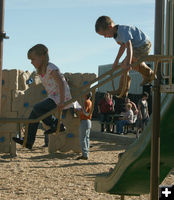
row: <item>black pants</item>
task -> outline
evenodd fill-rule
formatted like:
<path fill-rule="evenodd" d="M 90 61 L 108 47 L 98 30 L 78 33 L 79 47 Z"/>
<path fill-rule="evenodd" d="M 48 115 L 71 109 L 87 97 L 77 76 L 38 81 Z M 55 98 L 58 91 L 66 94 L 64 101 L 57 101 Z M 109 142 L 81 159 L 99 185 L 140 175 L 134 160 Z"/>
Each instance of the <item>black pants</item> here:
<path fill-rule="evenodd" d="M 32 111 L 29 117 L 29 119 L 35 119 L 45 114 L 58 106 L 56 104 L 52 99 L 48 98 L 38 103 L 34 106 Z M 33 145 L 35 140 L 36 134 L 38 128 L 39 122 L 35 123 L 33 123 L 29 124 L 28 129 L 28 131 L 27 144 L 32 145 Z M 53 124 L 57 123 L 58 120 L 52 115 L 51 115 L 46 118 L 42 120 L 47 126 L 53 126 Z"/>

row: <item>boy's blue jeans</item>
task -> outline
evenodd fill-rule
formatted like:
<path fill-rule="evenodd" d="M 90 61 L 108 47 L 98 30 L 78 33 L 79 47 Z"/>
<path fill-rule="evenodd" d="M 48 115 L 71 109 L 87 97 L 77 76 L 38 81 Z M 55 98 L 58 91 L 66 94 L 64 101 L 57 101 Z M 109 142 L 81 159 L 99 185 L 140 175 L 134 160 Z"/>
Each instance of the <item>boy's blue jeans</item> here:
<path fill-rule="evenodd" d="M 29 119 L 35 119 L 45 114 L 58 106 L 56 104 L 52 99 L 48 98 L 34 105 L 33 109 L 29 117 Z M 27 144 L 32 145 L 34 144 L 35 139 L 37 130 L 39 123 L 38 121 L 37 123 L 33 123 L 29 124 L 28 129 L 28 131 Z M 51 127 L 55 122 L 55 117 L 54 117 L 51 115 L 46 118 L 42 120 L 46 125 Z"/>
<path fill-rule="evenodd" d="M 91 124 L 91 120 L 81 120 L 80 123 L 80 142 L 82 150 L 82 156 L 87 157 L 88 157 L 89 150 L 90 146 L 90 134 Z"/>
<path fill-rule="evenodd" d="M 123 127 L 128 124 L 130 123 L 126 120 L 119 120 L 116 124 L 117 133 L 123 133 Z"/>

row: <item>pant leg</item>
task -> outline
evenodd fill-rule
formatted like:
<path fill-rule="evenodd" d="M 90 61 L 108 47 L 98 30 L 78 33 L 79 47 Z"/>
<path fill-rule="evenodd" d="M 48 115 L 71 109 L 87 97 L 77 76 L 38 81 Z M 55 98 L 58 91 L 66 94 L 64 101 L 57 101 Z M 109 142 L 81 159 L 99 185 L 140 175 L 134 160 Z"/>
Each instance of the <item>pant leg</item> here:
<path fill-rule="evenodd" d="M 44 140 L 45 146 L 48 146 L 48 134 L 44 134 Z"/>
<path fill-rule="evenodd" d="M 42 101 L 43 102 L 38 103 L 34 106 L 32 111 L 29 117 L 29 119 L 35 119 L 45 114 L 51 110 L 55 108 L 56 108 L 57 105 L 56 104 L 52 99 L 48 98 Z M 27 144 L 32 145 L 33 145 L 35 140 L 37 130 L 39 123 L 38 121 L 37 123 L 33 123 L 29 124 L 28 129 L 28 131 Z M 43 121 L 46 125 L 51 126 L 55 119 L 53 116 L 46 117 Z"/>
<path fill-rule="evenodd" d="M 122 95 L 127 97 L 128 96 L 128 92 L 130 87 L 131 81 L 131 76 L 130 78 L 129 73 L 123 73 L 120 78 L 119 85 L 119 86 L 117 90 L 113 92 L 115 95 L 120 95 L 122 91 L 122 88 L 125 87 L 124 90 L 124 94 Z M 127 78 L 126 87 L 125 84 L 125 80 L 124 82 L 125 76 L 127 76 Z"/>
<path fill-rule="evenodd" d="M 144 118 L 146 119 L 142 119 L 142 129 L 144 129 L 144 128 L 147 124 L 149 120 L 149 118 Z"/>
<path fill-rule="evenodd" d="M 110 113 L 106 114 L 106 128 L 107 132 L 110 132 L 110 125 L 108 124 L 111 120 L 110 114 L 108 114 Z"/>
<path fill-rule="evenodd" d="M 128 124 L 129 124 L 127 120 L 119 120 L 117 123 L 117 132 L 119 133 L 123 133 L 123 127 Z"/>
<path fill-rule="evenodd" d="M 105 121 L 105 114 L 104 113 L 100 113 L 100 121 L 103 122 Z"/>
<path fill-rule="evenodd" d="M 104 127 L 105 115 L 102 113 L 100 113 L 100 117 L 101 127 L 101 132 L 105 131 L 104 130 Z"/>
<path fill-rule="evenodd" d="M 142 76 L 144 80 L 149 80 L 154 79 L 154 73 L 152 69 L 148 66 L 147 66 L 145 62 L 142 62 L 142 63 L 134 68 L 135 71 L 139 72 Z"/>
<path fill-rule="evenodd" d="M 82 154 L 84 157 L 88 157 L 90 145 L 90 137 L 91 121 L 89 120 L 81 120 L 80 125 L 80 142 L 82 150 Z"/>

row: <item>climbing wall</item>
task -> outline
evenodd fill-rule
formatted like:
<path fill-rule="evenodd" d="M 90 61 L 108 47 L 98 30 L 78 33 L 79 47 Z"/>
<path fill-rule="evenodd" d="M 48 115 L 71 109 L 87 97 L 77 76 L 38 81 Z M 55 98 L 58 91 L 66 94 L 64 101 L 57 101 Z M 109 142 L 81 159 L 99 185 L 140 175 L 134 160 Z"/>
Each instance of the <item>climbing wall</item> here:
<path fill-rule="evenodd" d="M 22 71 L 16 70 L 3 70 L 2 75 L 2 98 L 1 113 L 1 117 L 7 118 L 5 117 L 14 118 L 18 117 L 18 113 L 17 111 L 12 109 L 12 103 L 15 97 L 14 96 L 14 92 L 18 90 L 20 88 L 19 83 L 19 77 L 22 78 Z M 0 124 L 0 152 L 7 153 L 9 153 L 13 155 L 16 155 L 16 144 L 12 141 L 12 137 L 15 136 L 18 129 L 18 125 L 16 124 Z M 23 86 L 21 85 L 22 88 L 20 89 L 24 89 L 24 84 Z"/>
<path fill-rule="evenodd" d="M 82 104 L 83 98 L 84 97 L 79 95 L 80 88 L 88 84 L 88 83 L 96 78 L 96 74 L 84 73 L 85 74 L 77 73 L 74 74 L 70 73 L 65 73 L 65 76 L 67 80 L 71 90 L 72 97 L 79 96 L 77 99 L 77 101 L 81 104 Z"/>
<path fill-rule="evenodd" d="M 48 96 L 41 82 L 39 76 L 35 72 L 31 73 L 27 71 L 17 70 L 3 70 L 2 75 L 2 110 L 1 117 L 8 118 L 8 117 L 13 118 L 28 118 L 31 111 L 34 105 L 42 100 Z M 64 134 L 61 139 L 63 148 L 61 150 L 60 145 L 54 149 L 64 151 L 72 150 L 78 153 L 79 149 L 78 127 L 79 119 L 74 117 L 67 113 L 66 117 L 63 116 L 63 121 L 67 127 L 66 133 L 60 133 Z M 13 154 L 14 156 L 16 153 L 16 145 L 11 138 L 19 133 L 24 124 L 18 124 L 12 123 L 10 124 L 0 124 L 0 152 Z M 85 85 L 90 81 L 96 78 L 96 74 L 87 74 L 89 73 L 84 74 L 78 73 L 74 74 L 70 73 L 66 73 L 65 76 L 69 84 L 72 96 L 79 95 L 79 88 Z M 79 102 L 81 103 L 83 99 L 79 98 Z M 71 123 L 71 126 L 67 125 Z M 49 149 L 51 148 L 49 144 Z M 50 150 L 51 153 L 53 150 Z"/>
<path fill-rule="evenodd" d="M 78 116 L 76 115 L 75 114 L 72 109 L 69 109 L 65 112 L 63 112 L 62 119 L 63 124 L 65 125 L 66 129 L 64 132 L 59 132 L 61 133 L 49 135 L 48 151 L 51 153 L 55 152 L 58 150 L 62 152 L 67 152 L 71 150 L 77 153 L 80 153 L 81 151 L 79 136 L 79 129 L 80 121 Z"/>
<path fill-rule="evenodd" d="M 51 154 L 52 153 L 58 150 L 62 152 L 67 152 L 71 150 L 77 153 L 80 153 L 81 151 L 79 136 L 79 130 L 80 120 L 78 116 L 71 110 L 73 109 L 69 109 L 65 112 L 63 112 L 62 119 L 62 121 L 66 128 L 66 132 L 60 132 L 56 134 L 49 135 L 49 139 L 48 150 Z M 84 73 L 86 74 L 76 73 L 77 74 L 66 73 L 65 76 L 67 80 L 71 90 L 72 97 L 78 96 L 77 100 L 82 106 L 83 104 L 84 98 L 83 96 L 79 96 L 80 93 L 80 88 L 88 84 L 88 83 L 96 78 L 95 74 Z"/>

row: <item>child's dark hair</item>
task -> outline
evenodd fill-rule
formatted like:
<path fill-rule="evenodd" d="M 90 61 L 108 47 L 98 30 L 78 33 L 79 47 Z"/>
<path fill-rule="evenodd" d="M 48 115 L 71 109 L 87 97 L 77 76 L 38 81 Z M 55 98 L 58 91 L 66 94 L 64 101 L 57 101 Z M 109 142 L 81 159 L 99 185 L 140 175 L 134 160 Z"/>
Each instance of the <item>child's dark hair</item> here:
<path fill-rule="evenodd" d="M 149 95 L 147 92 L 146 92 L 143 92 L 142 97 L 147 97 L 148 99 Z"/>
<path fill-rule="evenodd" d="M 87 99 L 91 99 L 92 97 L 92 92 L 89 92 L 86 96 Z"/>
<path fill-rule="evenodd" d="M 95 25 L 95 30 L 97 33 L 101 31 L 107 30 L 109 26 L 113 23 L 114 23 L 110 17 L 106 16 L 102 16 L 98 18 Z"/>

